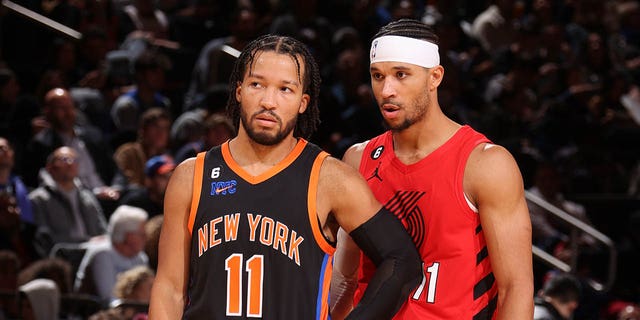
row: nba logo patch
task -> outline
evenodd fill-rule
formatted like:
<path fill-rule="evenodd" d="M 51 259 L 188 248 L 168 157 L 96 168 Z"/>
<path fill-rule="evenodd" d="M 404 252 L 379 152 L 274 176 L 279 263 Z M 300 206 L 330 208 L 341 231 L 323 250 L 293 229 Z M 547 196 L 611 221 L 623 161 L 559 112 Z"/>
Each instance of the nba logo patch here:
<path fill-rule="evenodd" d="M 375 58 L 376 54 L 377 44 L 378 44 L 378 40 L 375 40 L 373 43 L 371 51 L 371 55 L 370 59 L 371 59 Z"/>

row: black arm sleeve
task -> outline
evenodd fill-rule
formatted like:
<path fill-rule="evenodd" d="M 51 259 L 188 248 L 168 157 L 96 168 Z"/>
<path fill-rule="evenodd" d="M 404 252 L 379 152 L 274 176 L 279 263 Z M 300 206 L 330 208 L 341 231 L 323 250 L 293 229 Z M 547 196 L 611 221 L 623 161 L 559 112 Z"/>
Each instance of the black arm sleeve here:
<path fill-rule="evenodd" d="M 413 242 L 402 224 L 391 212 L 382 208 L 376 215 L 352 231 L 350 235 L 363 252 L 369 257 L 376 266 L 376 271 L 359 303 L 346 319 L 391 319 L 406 300 L 411 292 L 420 282 L 422 275 L 421 259 Z"/>

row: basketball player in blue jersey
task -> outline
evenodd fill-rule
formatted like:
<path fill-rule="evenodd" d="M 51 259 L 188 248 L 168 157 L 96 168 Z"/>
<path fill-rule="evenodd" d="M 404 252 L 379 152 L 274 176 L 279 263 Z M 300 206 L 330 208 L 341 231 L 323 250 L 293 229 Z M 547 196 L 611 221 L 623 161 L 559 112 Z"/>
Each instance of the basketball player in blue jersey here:
<path fill-rule="evenodd" d="M 320 79 L 317 65 L 304 45 L 293 38 L 268 35 L 251 42 L 239 56 L 230 79 L 232 90 L 227 108 L 237 128 L 237 135 L 227 142 L 180 164 L 171 177 L 165 197 L 165 216 L 160 239 L 158 272 L 153 286 L 150 307 L 150 319 L 325 319 L 329 318 L 329 289 L 337 230 L 341 226 L 378 268 L 360 302 L 349 315 L 348 319 L 390 319 L 421 280 L 421 264 L 416 249 L 401 223 L 377 201 L 358 172 L 305 140 L 313 133 L 319 120 L 318 97 Z"/>

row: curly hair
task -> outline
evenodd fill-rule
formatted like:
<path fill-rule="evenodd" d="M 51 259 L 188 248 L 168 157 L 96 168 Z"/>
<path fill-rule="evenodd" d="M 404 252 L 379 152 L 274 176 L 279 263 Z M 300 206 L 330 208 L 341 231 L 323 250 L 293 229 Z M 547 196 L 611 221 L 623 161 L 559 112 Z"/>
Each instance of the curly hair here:
<path fill-rule="evenodd" d="M 291 37 L 274 35 L 264 35 L 249 43 L 242 52 L 236 61 L 229 82 L 229 88 L 232 88 L 232 92 L 229 96 L 227 104 L 227 111 L 229 116 L 232 120 L 237 131 L 240 119 L 240 104 L 233 93 L 235 89 L 242 81 L 246 72 L 252 68 L 258 53 L 273 51 L 273 52 L 290 56 L 297 63 L 298 77 L 302 79 L 304 93 L 309 95 L 310 99 L 307 108 L 303 114 L 299 114 L 293 136 L 308 139 L 315 131 L 320 121 L 318 104 L 320 85 L 321 80 L 318 67 L 311 53 L 303 43 Z M 300 63 L 304 63 L 304 74 L 300 75 Z"/>
<path fill-rule="evenodd" d="M 120 299 L 127 300 L 132 299 L 132 295 L 136 288 L 138 286 L 142 283 L 148 279 L 155 277 L 153 270 L 146 266 L 137 266 L 119 274 L 118 273 L 117 281 L 115 285 L 113 290 L 114 296 Z"/>

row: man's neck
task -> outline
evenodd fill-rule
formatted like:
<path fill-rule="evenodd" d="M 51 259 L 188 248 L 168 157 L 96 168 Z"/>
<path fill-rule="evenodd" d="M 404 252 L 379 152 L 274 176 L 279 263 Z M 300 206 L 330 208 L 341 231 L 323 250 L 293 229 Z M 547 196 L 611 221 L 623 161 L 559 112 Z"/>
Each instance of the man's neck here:
<path fill-rule="evenodd" d="M 69 181 L 56 181 L 56 183 L 59 189 L 66 192 L 72 191 L 75 187 L 73 180 Z"/>
<path fill-rule="evenodd" d="M 449 140 L 461 126 L 442 114 L 438 116 L 424 119 L 408 128 L 401 131 L 392 131 L 394 150 L 396 157 L 406 164 L 412 164 L 419 161 L 433 152 Z"/>
<path fill-rule="evenodd" d="M 139 99 L 143 102 L 147 104 L 153 104 L 154 100 L 154 97 L 156 92 L 152 88 L 147 85 L 143 85 L 139 84 L 137 87 L 137 92 Z"/>
<path fill-rule="evenodd" d="M 0 184 L 5 185 L 9 182 L 9 180 L 11 173 L 11 168 L 7 167 L 0 167 Z"/>
<path fill-rule="evenodd" d="M 112 245 L 115 250 L 121 255 L 127 258 L 131 258 L 138 254 L 136 253 L 138 252 L 133 252 L 127 245 L 123 243 L 118 243 L 120 244 L 113 243 Z"/>
<path fill-rule="evenodd" d="M 57 134 L 65 138 L 71 138 L 75 137 L 75 132 L 73 128 L 73 127 L 69 129 L 57 128 L 54 129 Z"/>
<path fill-rule="evenodd" d="M 260 144 L 252 140 L 246 135 L 239 134 L 238 136 L 230 141 L 229 146 L 233 160 L 249 173 L 256 176 L 271 168 L 279 163 L 283 160 L 290 154 L 297 144 L 298 140 L 292 136 L 286 138 L 278 144 L 269 146 Z"/>

